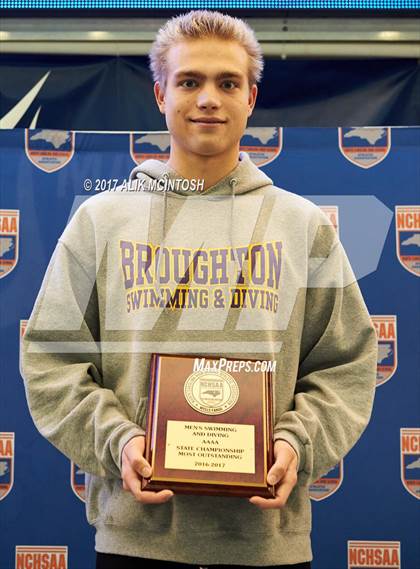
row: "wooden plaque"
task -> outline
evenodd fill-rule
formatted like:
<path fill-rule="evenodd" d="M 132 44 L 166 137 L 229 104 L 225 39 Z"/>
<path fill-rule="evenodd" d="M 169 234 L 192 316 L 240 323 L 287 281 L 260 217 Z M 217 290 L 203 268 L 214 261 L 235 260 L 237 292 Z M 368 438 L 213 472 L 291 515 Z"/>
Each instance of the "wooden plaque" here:
<path fill-rule="evenodd" d="M 272 379 L 270 371 L 256 371 L 259 360 L 242 360 L 209 356 L 152 354 L 149 396 L 147 413 L 145 458 L 152 465 L 152 477 L 142 480 L 142 490 L 170 489 L 177 493 L 250 497 L 256 495 L 268 498 L 275 496 L 274 487 L 266 483 L 267 474 L 273 462 L 272 421 Z"/>

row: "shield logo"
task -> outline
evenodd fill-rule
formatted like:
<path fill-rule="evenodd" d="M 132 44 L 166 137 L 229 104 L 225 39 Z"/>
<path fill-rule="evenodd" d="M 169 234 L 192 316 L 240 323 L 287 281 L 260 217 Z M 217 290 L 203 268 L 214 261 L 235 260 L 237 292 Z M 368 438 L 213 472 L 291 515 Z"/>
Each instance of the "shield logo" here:
<path fill-rule="evenodd" d="M 27 567 L 51 569 L 68 569 L 68 546 L 48 545 L 16 545 L 15 554 L 15 567 L 20 568 Z"/>
<path fill-rule="evenodd" d="M 240 141 L 240 150 L 248 153 L 251 159 L 258 167 L 263 166 L 275 160 L 279 155 L 283 146 L 283 129 L 280 127 L 247 127 Z"/>
<path fill-rule="evenodd" d="M 19 210 L 0 210 L 0 278 L 4 277 L 14 269 L 17 263 L 19 255 Z"/>
<path fill-rule="evenodd" d="M 170 136 L 168 131 L 160 131 L 150 132 L 146 131 L 142 132 L 138 132 L 130 133 L 130 154 L 134 162 L 139 165 L 144 161 L 148 159 L 155 159 L 163 161 L 167 161 L 169 158 L 170 142 Z"/>
<path fill-rule="evenodd" d="M 406 490 L 416 498 L 420 500 L 420 428 L 400 428 L 401 468 L 401 480 Z"/>
<path fill-rule="evenodd" d="M 71 160 L 74 154 L 75 148 L 75 132 L 71 131 L 44 129 L 25 129 L 25 148 L 26 154 L 30 161 L 38 168 L 47 173 L 52 173 L 66 166 Z"/>
<path fill-rule="evenodd" d="M 27 319 L 21 319 L 20 322 L 20 338 L 22 338 L 23 337 L 26 330 L 27 325 L 28 321 Z"/>
<path fill-rule="evenodd" d="M 81 501 L 85 502 L 85 472 L 78 467 L 72 460 L 71 462 L 71 471 L 70 475 L 71 483 L 72 490 Z"/>
<path fill-rule="evenodd" d="M 2 432 L 0 435 L 0 500 L 4 499 L 12 489 L 14 480 L 14 444 L 15 432 Z"/>
<path fill-rule="evenodd" d="M 328 206 L 330 205 L 319 205 L 318 207 L 325 213 L 334 227 L 337 232 L 338 236 L 339 234 L 339 210 L 338 206 L 334 205 Z"/>
<path fill-rule="evenodd" d="M 417 276 L 420 276 L 420 205 L 414 205 L 412 206 L 395 206 L 396 234 L 396 239 L 397 255 L 400 262 L 406 270 Z"/>
<path fill-rule="evenodd" d="M 223 400 L 224 395 L 223 386 L 223 382 L 219 380 L 211 380 L 203 378 L 199 378 L 199 397 L 202 403 L 206 405 L 212 406 L 216 406 L 221 404 Z"/>
<path fill-rule="evenodd" d="M 380 316 L 371 316 L 372 321 L 376 331 L 378 340 L 377 380 L 376 386 L 381 385 L 390 379 L 394 374 L 397 368 L 398 363 L 397 342 L 397 320 L 396 315 L 382 315 Z"/>
<path fill-rule="evenodd" d="M 21 360 L 22 344 L 22 339 L 26 330 L 28 320 L 25 320 L 21 319 L 20 322 L 20 331 L 19 340 L 20 338 L 19 345 L 19 368 L 21 376 L 22 376 Z"/>
<path fill-rule="evenodd" d="M 347 542 L 348 558 L 348 569 L 357 569 L 365 567 L 381 569 L 385 567 L 392 569 L 400 569 L 401 565 L 400 545 L 400 541 L 366 541 L 352 540 Z"/>
<path fill-rule="evenodd" d="M 320 501 L 330 496 L 336 492 L 341 485 L 343 480 L 343 460 L 342 460 L 323 476 L 310 485 L 309 492 L 310 498 L 316 501 Z"/>
<path fill-rule="evenodd" d="M 344 157 L 357 166 L 367 169 L 377 165 L 386 158 L 391 148 L 391 127 L 353 127 L 347 128 L 343 127 L 339 127 L 338 132 L 340 150 Z"/>

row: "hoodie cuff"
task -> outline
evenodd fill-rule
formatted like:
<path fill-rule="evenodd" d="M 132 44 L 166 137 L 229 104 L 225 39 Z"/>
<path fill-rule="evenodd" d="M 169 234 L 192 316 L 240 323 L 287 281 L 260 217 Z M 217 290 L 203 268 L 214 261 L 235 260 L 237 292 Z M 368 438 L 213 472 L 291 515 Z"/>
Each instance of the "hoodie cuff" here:
<path fill-rule="evenodd" d="M 290 444 L 295 451 L 298 459 L 297 464 L 297 472 L 298 472 L 304 469 L 305 461 L 305 448 L 298 437 L 294 434 L 289 431 L 284 429 L 279 430 L 274 432 L 273 441 L 279 440 L 283 440 Z"/>
<path fill-rule="evenodd" d="M 122 454 L 124 446 L 128 443 L 129 439 L 130 440 L 136 436 L 145 436 L 145 432 L 142 428 L 135 424 L 130 422 L 125 424 L 120 428 L 117 431 L 111 439 L 110 444 L 110 448 L 113 459 L 118 469 L 120 475 L 121 475 L 122 459 Z"/>

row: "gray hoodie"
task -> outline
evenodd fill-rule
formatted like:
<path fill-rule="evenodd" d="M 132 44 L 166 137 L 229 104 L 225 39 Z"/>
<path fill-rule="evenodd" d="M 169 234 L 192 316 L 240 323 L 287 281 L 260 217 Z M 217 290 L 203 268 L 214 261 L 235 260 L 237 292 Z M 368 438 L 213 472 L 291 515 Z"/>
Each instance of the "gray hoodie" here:
<path fill-rule="evenodd" d="M 79 207 L 61 236 L 48 267 L 23 339 L 22 367 L 29 410 L 40 433 L 86 473 L 86 510 L 88 522 L 96 527 L 96 551 L 197 564 L 236 564 L 254 566 L 297 563 L 311 560 L 309 485 L 336 465 L 357 441 L 370 419 L 376 380 L 377 344 L 375 332 L 355 278 L 333 226 L 318 207 L 306 199 L 273 186 L 272 180 L 254 165 L 247 154 L 241 153 L 237 168 L 206 191 L 183 190 L 174 184 L 179 175 L 158 160 L 148 160 L 132 171 L 131 179 L 139 182 L 88 199 Z M 274 390 L 274 438 L 288 441 L 298 453 L 298 481 L 284 509 L 261 510 L 244 498 L 175 495 L 167 504 L 143 505 L 121 487 L 121 456 L 124 445 L 134 436 L 144 434 L 151 352 L 189 354 L 219 354 L 224 357 L 275 360 Z M 162 192 L 152 184 L 162 184 L 172 181 L 172 190 Z"/>

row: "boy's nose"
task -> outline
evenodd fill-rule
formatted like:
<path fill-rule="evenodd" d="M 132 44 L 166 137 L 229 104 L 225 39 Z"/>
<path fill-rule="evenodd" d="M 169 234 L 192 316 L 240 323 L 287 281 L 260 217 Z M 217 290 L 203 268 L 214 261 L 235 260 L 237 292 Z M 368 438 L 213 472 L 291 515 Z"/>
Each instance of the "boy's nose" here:
<path fill-rule="evenodd" d="M 220 107 L 220 100 L 214 89 L 209 87 L 201 92 L 198 96 L 197 100 L 197 104 L 199 108 L 216 108 Z"/>

